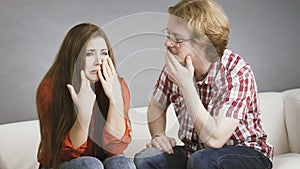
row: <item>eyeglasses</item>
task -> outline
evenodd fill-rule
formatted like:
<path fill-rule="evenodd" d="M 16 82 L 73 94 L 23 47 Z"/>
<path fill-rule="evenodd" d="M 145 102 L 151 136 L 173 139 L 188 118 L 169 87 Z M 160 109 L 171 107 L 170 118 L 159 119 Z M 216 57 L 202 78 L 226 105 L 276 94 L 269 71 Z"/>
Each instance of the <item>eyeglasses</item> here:
<path fill-rule="evenodd" d="M 178 45 L 184 42 L 192 40 L 193 39 L 177 39 L 173 37 L 171 37 L 169 31 L 168 32 L 167 28 L 166 28 L 162 30 L 162 34 L 165 36 L 170 40 L 171 40 L 171 41 L 173 45 L 177 44 Z"/>

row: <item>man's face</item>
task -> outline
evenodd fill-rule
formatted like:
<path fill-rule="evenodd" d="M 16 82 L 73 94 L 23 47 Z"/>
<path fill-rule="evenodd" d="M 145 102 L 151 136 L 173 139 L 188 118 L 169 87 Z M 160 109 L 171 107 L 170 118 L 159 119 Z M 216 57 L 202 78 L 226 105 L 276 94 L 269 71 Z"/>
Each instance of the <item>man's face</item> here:
<path fill-rule="evenodd" d="M 187 27 L 187 24 L 181 23 L 177 21 L 175 16 L 170 16 L 166 29 L 167 38 L 165 42 L 165 45 L 169 51 L 173 54 L 178 61 L 179 62 L 184 65 L 186 56 L 190 55 L 191 57 L 195 54 L 192 53 L 194 53 L 192 49 L 190 33 Z"/>

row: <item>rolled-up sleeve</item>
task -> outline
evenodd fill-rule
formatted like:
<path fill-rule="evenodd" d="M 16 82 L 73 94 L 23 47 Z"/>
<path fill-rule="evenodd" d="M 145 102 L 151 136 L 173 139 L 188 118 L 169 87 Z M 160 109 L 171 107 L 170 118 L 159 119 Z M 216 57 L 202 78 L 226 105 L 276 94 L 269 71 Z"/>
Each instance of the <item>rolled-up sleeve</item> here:
<path fill-rule="evenodd" d="M 117 138 L 109 132 L 106 128 L 105 126 L 103 129 L 103 136 L 102 140 L 104 151 L 106 151 L 107 154 L 111 156 L 113 155 L 122 154 L 123 152 L 128 146 L 131 141 L 130 133 L 131 131 L 128 125 L 128 123 L 126 123 L 126 129 L 124 135 L 119 139 Z"/>
<path fill-rule="evenodd" d="M 69 132 L 68 132 L 65 137 L 63 141 L 62 140 L 61 151 L 61 156 L 63 161 L 70 160 L 79 157 L 84 153 L 87 148 L 87 141 L 80 146 L 79 147 L 75 147 L 72 143 L 70 137 Z"/>

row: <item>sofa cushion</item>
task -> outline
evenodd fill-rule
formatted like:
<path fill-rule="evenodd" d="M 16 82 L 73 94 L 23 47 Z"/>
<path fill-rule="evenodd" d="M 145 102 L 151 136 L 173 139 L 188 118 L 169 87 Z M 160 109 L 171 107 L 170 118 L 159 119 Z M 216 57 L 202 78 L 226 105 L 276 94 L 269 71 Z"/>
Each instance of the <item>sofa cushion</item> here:
<path fill-rule="evenodd" d="M 294 153 L 287 153 L 289 154 L 285 154 L 279 155 L 274 157 L 273 162 L 273 169 L 299 169 L 300 163 L 300 154 Z"/>
<path fill-rule="evenodd" d="M 300 139 L 300 89 L 291 89 L 293 90 L 289 90 L 283 93 L 284 98 L 285 109 L 284 114 L 285 112 L 285 117 L 289 142 L 291 152 L 300 153 L 300 143 L 299 145 Z"/>
<path fill-rule="evenodd" d="M 137 108 L 131 109 L 129 111 L 129 116 L 131 123 L 132 130 L 131 135 L 131 142 L 127 148 L 126 150 L 125 148 L 124 154 L 132 158 L 134 157 L 135 153 L 146 147 L 146 143 L 151 139 L 150 134 L 148 130 L 147 123 L 147 116 L 146 112 L 147 108 L 145 107 L 141 108 Z"/>
<path fill-rule="evenodd" d="M 284 116 L 283 111 L 283 109 L 284 111 L 282 94 L 281 93 L 271 92 L 266 92 L 262 93 L 259 93 L 259 99 L 260 103 L 259 107 L 261 112 L 262 120 L 262 124 L 264 129 L 268 135 L 267 141 L 273 145 L 274 146 L 275 154 L 276 155 L 290 152 L 288 145 L 288 140 L 286 128 L 284 120 Z"/>
<path fill-rule="evenodd" d="M 124 152 L 124 154 L 132 158 L 133 158 L 135 154 L 145 148 L 146 148 L 146 144 L 150 141 L 151 137 L 148 129 L 147 116 L 147 107 L 140 107 L 138 108 L 131 108 L 129 112 L 129 116 L 131 121 L 132 129 L 131 138 L 132 138 L 131 142 L 128 147 Z M 171 104 L 167 110 L 167 117 L 166 134 L 167 136 L 172 137 L 177 141 L 177 145 L 184 145 L 178 137 L 177 134 L 179 126 L 177 118 L 175 114 L 174 109 L 172 105 Z"/>
<path fill-rule="evenodd" d="M 39 126 L 38 120 L 32 120 L 34 121 L 19 122 L 2 125 L 0 125 L 0 169 L 20 169 L 20 167 L 26 169 L 33 169 L 38 168 L 37 155 L 38 146 L 40 141 L 40 137 Z"/>

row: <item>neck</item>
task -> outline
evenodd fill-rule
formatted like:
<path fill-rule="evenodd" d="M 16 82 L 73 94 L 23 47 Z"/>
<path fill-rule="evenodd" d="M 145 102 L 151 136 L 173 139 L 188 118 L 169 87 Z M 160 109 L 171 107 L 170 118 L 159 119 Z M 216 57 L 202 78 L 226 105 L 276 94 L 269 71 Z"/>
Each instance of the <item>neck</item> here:
<path fill-rule="evenodd" d="M 196 80 L 197 81 L 201 81 L 205 79 L 209 72 L 211 66 L 211 62 L 210 64 L 208 64 L 204 67 L 201 68 L 201 70 L 196 70 L 195 68 L 195 72 L 194 76 Z"/>

